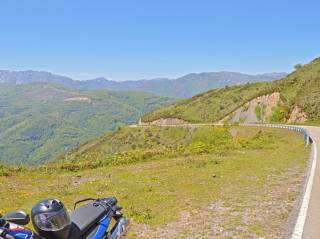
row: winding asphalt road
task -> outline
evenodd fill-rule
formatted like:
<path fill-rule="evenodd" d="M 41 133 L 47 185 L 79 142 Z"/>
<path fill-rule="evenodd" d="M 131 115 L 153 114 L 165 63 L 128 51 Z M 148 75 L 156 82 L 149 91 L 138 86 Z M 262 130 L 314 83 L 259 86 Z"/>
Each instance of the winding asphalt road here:
<path fill-rule="evenodd" d="M 316 157 L 314 164 L 314 172 L 311 192 L 309 200 L 308 208 L 307 209 L 305 222 L 303 227 L 303 231 L 301 237 L 295 237 L 295 235 L 292 236 L 292 239 L 300 239 L 298 238 L 307 239 L 320 239 L 320 166 L 319 157 L 317 153 L 318 152 L 314 152 Z M 305 126 L 303 128 L 307 129 L 310 135 L 314 141 L 314 150 L 320 150 L 320 127 Z M 312 169 L 311 167 L 310 177 L 312 176 Z"/>

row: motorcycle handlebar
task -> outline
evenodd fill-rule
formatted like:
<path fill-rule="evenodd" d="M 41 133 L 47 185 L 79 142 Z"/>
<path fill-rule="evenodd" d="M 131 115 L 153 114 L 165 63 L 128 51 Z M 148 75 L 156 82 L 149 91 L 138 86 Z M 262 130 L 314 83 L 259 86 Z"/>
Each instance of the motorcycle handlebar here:
<path fill-rule="evenodd" d="M 0 228 L 0 238 L 9 239 L 14 239 L 16 238 L 12 236 L 7 234 L 6 231 L 7 233 L 7 228 Z"/>

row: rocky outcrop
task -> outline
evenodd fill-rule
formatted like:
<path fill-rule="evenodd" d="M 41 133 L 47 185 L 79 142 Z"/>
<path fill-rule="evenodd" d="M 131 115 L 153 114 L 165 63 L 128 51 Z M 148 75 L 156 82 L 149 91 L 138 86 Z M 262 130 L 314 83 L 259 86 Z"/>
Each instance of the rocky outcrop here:
<path fill-rule="evenodd" d="M 239 108 L 230 115 L 225 118 L 221 121 L 219 122 L 241 123 L 250 124 L 267 122 L 272 115 L 273 113 L 274 108 L 277 106 L 280 101 L 280 93 L 278 92 L 274 92 L 274 93 L 266 95 L 260 96 L 246 103 L 246 104 Z"/>
<path fill-rule="evenodd" d="M 301 110 L 298 106 L 295 106 L 291 113 L 289 118 L 287 122 L 290 123 L 304 123 L 307 119 L 307 114 Z"/>

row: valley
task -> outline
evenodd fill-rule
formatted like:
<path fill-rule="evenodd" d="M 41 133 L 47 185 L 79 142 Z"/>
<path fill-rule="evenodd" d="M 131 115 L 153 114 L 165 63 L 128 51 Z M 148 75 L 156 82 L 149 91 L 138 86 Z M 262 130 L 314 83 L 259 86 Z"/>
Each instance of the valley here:
<path fill-rule="evenodd" d="M 59 85 L 44 83 L 32 83 L 19 85 L 0 84 L 0 162 L 10 164 L 37 165 L 56 158 L 61 154 L 78 146 L 82 143 L 88 140 L 102 135 L 109 131 L 114 131 L 118 126 L 136 122 L 141 115 L 159 106 L 173 102 L 172 98 L 160 97 L 149 93 L 139 92 L 118 92 L 105 90 L 95 91 L 73 90 L 65 88 Z"/>

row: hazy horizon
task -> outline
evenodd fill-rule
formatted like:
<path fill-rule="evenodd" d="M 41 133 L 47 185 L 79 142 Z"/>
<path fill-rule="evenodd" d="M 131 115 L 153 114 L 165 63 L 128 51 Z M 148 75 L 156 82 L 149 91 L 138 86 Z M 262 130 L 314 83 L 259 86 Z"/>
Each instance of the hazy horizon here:
<path fill-rule="evenodd" d="M 193 72 L 185 73 L 185 74 L 174 77 L 166 77 L 168 76 L 156 77 L 158 76 L 148 78 L 134 79 L 133 78 L 129 79 L 113 79 L 109 77 L 103 76 L 94 76 L 89 78 L 77 79 L 69 75 L 56 73 L 57 72 L 52 72 L 47 70 L 43 70 L 25 69 L 18 70 L 14 69 L 0 69 L 0 71 L 20 72 L 29 71 L 41 72 L 45 72 L 69 78 L 75 81 L 81 81 L 92 80 L 102 78 L 104 78 L 111 81 L 121 82 L 126 81 L 132 81 L 151 80 L 164 79 L 173 80 L 186 76 L 190 74 L 214 73 L 221 73 L 225 72 L 232 73 L 237 73 L 247 75 L 253 75 L 274 74 L 287 74 L 290 72 L 271 72 L 251 73 L 243 72 L 228 70 L 211 71 L 201 72 Z"/>

